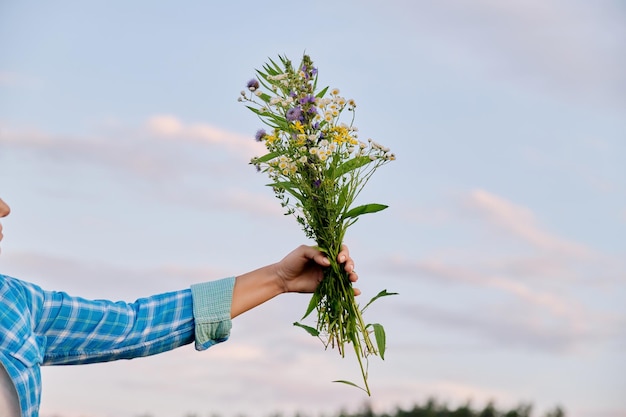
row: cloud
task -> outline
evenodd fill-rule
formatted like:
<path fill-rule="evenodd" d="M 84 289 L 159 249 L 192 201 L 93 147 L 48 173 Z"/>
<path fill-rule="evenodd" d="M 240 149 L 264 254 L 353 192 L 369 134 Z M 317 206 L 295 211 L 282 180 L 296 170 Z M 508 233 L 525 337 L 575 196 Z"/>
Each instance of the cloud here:
<path fill-rule="evenodd" d="M 32 76 L 10 71 L 0 71 L 0 87 L 17 87 L 36 88 L 42 86 L 42 81 L 38 78 Z"/>
<path fill-rule="evenodd" d="M 527 309 L 521 312 L 515 310 L 509 306 L 502 308 L 488 308 L 474 309 L 470 311 L 456 311 L 430 305 L 411 305 L 403 308 L 406 314 L 414 320 L 439 328 L 448 328 L 456 334 L 460 333 L 482 337 L 500 347 L 511 347 L 557 353 L 571 352 L 585 342 L 595 341 L 594 334 L 589 330 L 580 326 L 577 322 L 569 320 L 551 320 L 547 317 L 539 315 Z"/>
<path fill-rule="evenodd" d="M 165 154 L 152 149 L 152 145 L 149 141 L 143 140 L 128 132 L 115 138 L 88 136 L 84 137 L 52 134 L 33 129 L 18 130 L 4 127 L 0 131 L 0 144 L 3 148 L 3 154 L 11 150 L 25 152 L 48 162 L 52 162 L 57 166 L 98 166 L 114 171 L 120 170 L 144 177 L 161 179 L 168 176 L 175 175 L 179 170 L 176 159 L 170 154 Z"/>
<path fill-rule="evenodd" d="M 163 264 L 150 268 L 134 268 L 118 266 L 107 263 L 66 258 L 31 252 L 7 252 L 2 254 L 3 273 L 34 282 L 47 290 L 60 290 L 84 297 L 122 299 L 129 301 L 149 295 L 146 291 L 152 293 L 170 291 L 189 287 L 191 283 L 201 282 L 228 276 L 227 272 L 218 268 L 189 267 L 175 264 Z"/>
<path fill-rule="evenodd" d="M 626 106 L 626 59 L 621 52 L 626 42 L 626 31 L 623 25 L 624 13 L 621 7 L 610 2 L 598 3 L 557 1 L 553 2 L 544 2 L 540 0 L 499 2 L 495 0 L 481 0 L 469 3 L 454 1 L 438 2 L 419 9 L 419 13 L 411 13 L 421 22 L 414 27 L 428 37 L 430 43 L 437 42 L 437 47 L 428 50 L 458 68 L 484 74 L 493 80 L 501 80 L 523 86 L 527 86 L 584 102 L 590 99 L 603 101 L 612 105 Z"/>
<path fill-rule="evenodd" d="M 136 130 L 126 127 L 117 127 L 115 132 L 105 132 L 97 136 L 78 136 L 56 135 L 33 129 L 12 129 L 5 126 L 0 128 L 0 138 L 1 156 L 17 161 L 25 156 L 35 156 L 38 168 L 50 164 L 54 169 L 46 168 L 46 175 L 58 175 L 58 171 L 71 170 L 71 176 L 80 171 L 85 176 L 92 175 L 94 169 L 106 171 L 109 177 L 120 178 L 133 187 L 142 187 L 138 195 L 159 201 L 204 210 L 238 211 L 257 216 L 271 216 L 279 220 L 284 212 L 268 188 L 259 187 L 259 192 L 252 192 L 245 189 L 239 179 L 245 174 L 256 178 L 254 168 L 247 163 L 251 155 L 261 155 L 263 146 L 252 139 L 206 124 L 184 124 L 175 116 L 156 116 L 148 119 L 142 129 Z M 232 182 L 214 180 L 215 178 L 233 178 Z M 73 183 L 62 181 L 71 187 Z"/>
<path fill-rule="evenodd" d="M 512 295 L 521 300 L 537 307 L 543 307 L 556 316 L 568 317 L 579 316 L 580 306 L 572 303 L 564 298 L 546 291 L 537 290 L 524 283 L 495 274 L 465 267 L 456 267 L 448 265 L 440 261 L 431 260 L 421 261 L 410 261 L 397 258 L 390 261 L 393 271 L 410 273 L 414 276 L 424 276 L 434 278 L 439 282 L 457 283 L 494 289 Z"/>
<path fill-rule="evenodd" d="M 465 220 L 463 210 L 469 208 L 479 214 L 481 228 L 486 224 L 504 233 L 497 242 L 470 248 L 441 250 L 418 259 L 410 256 L 393 256 L 384 263 L 387 273 L 402 277 L 410 277 L 418 282 L 426 280 L 440 284 L 439 288 L 428 285 L 428 291 L 445 291 L 447 298 L 435 307 L 421 305 L 405 306 L 409 316 L 457 330 L 464 329 L 469 332 L 482 335 L 497 344 L 561 352 L 581 348 L 587 348 L 604 343 L 622 343 L 625 334 L 621 330 L 622 314 L 612 297 L 604 306 L 598 306 L 593 299 L 601 293 L 621 291 L 623 287 L 624 262 L 607 255 L 597 253 L 585 245 L 565 239 L 544 230 L 540 225 L 533 211 L 489 192 L 480 189 L 469 192 L 460 202 L 460 217 L 451 216 L 446 223 Z M 523 242 L 529 248 L 511 247 L 501 244 L 513 240 Z M 466 290 L 479 289 L 478 296 L 466 296 Z M 463 297 L 463 304 L 447 304 L 456 297 Z M 509 253 L 499 250 L 501 246 L 507 246 Z"/>
<path fill-rule="evenodd" d="M 226 171 L 230 172 L 233 160 L 239 164 L 249 160 L 253 156 L 264 153 L 263 146 L 250 138 L 204 123 L 184 125 L 176 116 L 161 116 L 149 117 L 144 125 L 138 130 L 131 127 L 118 127 L 115 132 L 102 132 L 97 135 L 81 136 L 58 135 L 34 129 L 16 129 L 0 125 L 0 145 L 6 150 L 15 150 L 31 153 L 57 163 L 61 161 L 74 164 L 94 165 L 115 171 L 120 170 L 133 173 L 141 177 L 160 181 L 182 177 L 190 173 L 202 173 L 212 175 L 223 175 Z M 190 153 L 189 146 L 194 150 Z"/>
<path fill-rule="evenodd" d="M 206 144 L 220 146 L 240 155 L 246 159 L 263 154 L 266 150 L 262 144 L 254 141 L 252 137 L 242 135 L 227 131 L 212 125 L 204 123 L 185 124 L 175 116 L 171 115 L 156 115 L 149 118 L 145 124 L 147 131 L 157 136 L 171 139 L 199 141 Z"/>
<path fill-rule="evenodd" d="M 466 200 L 469 206 L 475 209 L 486 218 L 489 223 L 529 244 L 537 249 L 567 256 L 582 257 L 589 257 L 593 255 L 592 251 L 584 245 L 558 237 L 543 230 L 539 226 L 532 211 L 525 207 L 517 205 L 487 191 L 478 189 L 469 193 Z"/>

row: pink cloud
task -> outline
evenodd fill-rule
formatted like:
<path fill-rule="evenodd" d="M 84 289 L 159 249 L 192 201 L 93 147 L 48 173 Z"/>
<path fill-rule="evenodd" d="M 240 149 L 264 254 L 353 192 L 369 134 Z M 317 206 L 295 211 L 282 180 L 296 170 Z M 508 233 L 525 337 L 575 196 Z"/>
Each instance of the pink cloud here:
<path fill-rule="evenodd" d="M 199 141 L 206 144 L 222 146 L 232 152 L 234 152 L 248 159 L 252 157 L 261 155 L 267 152 L 262 144 L 255 142 L 253 137 L 242 135 L 228 131 L 207 123 L 202 123 L 184 124 L 178 117 L 171 115 L 156 115 L 151 117 L 146 121 L 145 126 L 148 132 L 157 136 L 170 139 Z"/>
<path fill-rule="evenodd" d="M 591 249 L 582 244 L 564 239 L 545 231 L 540 228 L 534 214 L 530 209 L 515 204 L 503 198 L 483 190 L 478 189 L 471 192 L 467 199 L 467 204 L 476 209 L 493 225 L 538 249 L 568 256 L 581 257 L 589 257 L 593 255 Z"/>
<path fill-rule="evenodd" d="M 0 71 L 0 86 L 13 87 L 25 87 L 30 88 L 37 87 L 41 85 L 41 80 L 35 77 L 15 72 L 7 71 Z"/>

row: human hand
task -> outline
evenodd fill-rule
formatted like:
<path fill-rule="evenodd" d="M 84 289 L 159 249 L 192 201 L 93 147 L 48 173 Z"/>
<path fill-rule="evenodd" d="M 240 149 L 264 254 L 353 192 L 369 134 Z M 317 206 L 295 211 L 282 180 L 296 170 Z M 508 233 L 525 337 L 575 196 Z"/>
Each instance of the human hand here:
<path fill-rule="evenodd" d="M 317 249 L 311 246 L 301 245 L 289 254 L 279 262 L 274 265 L 276 275 L 281 282 L 284 292 L 292 292 L 309 293 L 314 292 L 317 287 L 323 278 L 323 268 L 327 267 L 331 264 L 326 255 Z M 338 255 L 337 260 L 345 269 L 351 282 L 356 282 L 358 278 L 355 268 L 353 259 L 350 256 L 347 245 L 342 245 L 342 248 Z M 355 295 L 360 295 L 360 290 L 354 288 Z"/>

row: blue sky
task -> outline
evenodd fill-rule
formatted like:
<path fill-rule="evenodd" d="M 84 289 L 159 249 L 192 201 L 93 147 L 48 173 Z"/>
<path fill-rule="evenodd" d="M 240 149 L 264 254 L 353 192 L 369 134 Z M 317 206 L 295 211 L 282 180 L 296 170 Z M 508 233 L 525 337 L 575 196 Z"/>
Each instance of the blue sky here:
<path fill-rule="evenodd" d="M 380 413 L 434 396 L 451 404 L 495 402 L 504 407 L 533 401 L 537 415 L 559 404 L 573 417 L 626 417 L 626 237 L 626 25 L 626 9 L 621 1 L 459 1 L 420 2 L 384 1 L 250 2 L 0 2 L 0 194 L 14 210 L 4 222 L 1 272 L 84 297 L 126 300 L 244 272 L 275 261 L 305 240 L 295 220 L 284 216 L 265 179 L 246 163 L 262 151 L 252 138 L 260 123 L 235 98 L 266 59 L 284 53 L 296 61 L 305 50 L 317 62 L 321 84 L 334 86 L 358 104 L 355 124 L 361 133 L 391 148 L 399 159 L 378 171 L 361 196 L 362 202 L 388 203 L 389 210 L 364 218 L 350 229 L 346 241 L 355 257 L 365 300 L 385 288 L 401 295 L 381 301 L 368 312 L 370 320 L 384 323 L 388 334 L 387 358 L 370 364 L 371 404 Z M 328 351 L 291 323 L 300 318 L 308 301 L 307 295 L 285 295 L 235 320 L 231 341 L 200 354 L 189 347 L 151 358 L 98 365 L 44 369 L 42 416 L 132 417 L 147 412 L 156 417 L 181 416 L 185 413 L 261 416 L 277 411 L 315 414 L 357 409 L 367 400 L 360 391 L 329 382 L 335 379 L 359 379 L 356 363 Z"/>

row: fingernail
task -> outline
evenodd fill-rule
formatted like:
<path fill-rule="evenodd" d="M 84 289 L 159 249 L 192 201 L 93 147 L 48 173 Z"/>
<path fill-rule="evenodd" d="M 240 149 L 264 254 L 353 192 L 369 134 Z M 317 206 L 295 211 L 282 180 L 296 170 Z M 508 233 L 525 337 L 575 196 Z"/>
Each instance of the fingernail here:
<path fill-rule="evenodd" d="M 346 256 L 342 255 L 340 257 L 340 262 L 344 262 L 345 261 L 345 257 Z"/>

